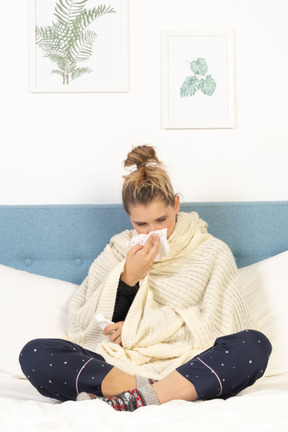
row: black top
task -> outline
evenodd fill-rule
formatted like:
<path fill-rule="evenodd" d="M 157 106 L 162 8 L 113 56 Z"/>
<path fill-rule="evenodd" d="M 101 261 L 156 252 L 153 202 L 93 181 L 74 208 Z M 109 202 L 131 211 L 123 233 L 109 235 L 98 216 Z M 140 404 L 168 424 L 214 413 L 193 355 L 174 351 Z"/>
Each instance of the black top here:
<path fill-rule="evenodd" d="M 121 280 L 119 280 L 118 288 L 112 321 L 116 323 L 120 321 L 124 321 L 132 303 L 138 291 L 139 287 L 139 283 L 132 287 L 128 285 Z"/>

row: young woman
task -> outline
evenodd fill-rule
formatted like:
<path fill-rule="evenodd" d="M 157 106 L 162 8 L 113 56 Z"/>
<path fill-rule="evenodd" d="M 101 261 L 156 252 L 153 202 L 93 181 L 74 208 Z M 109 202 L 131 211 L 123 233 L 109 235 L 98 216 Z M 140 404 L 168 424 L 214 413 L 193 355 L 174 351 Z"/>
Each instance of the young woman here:
<path fill-rule="evenodd" d="M 270 342 L 263 334 L 253 329 L 246 306 L 241 294 L 237 270 L 232 254 L 227 245 L 207 232 L 207 224 L 195 213 L 179 213 L 180 204 L 179 195 L 175 195 L 169 178 L 152 146 L 138 146 L 129 153 L 123 165 L 127 168 L 137 166 L 124 179 L 122 195 L 123 205 L 130 218 L 134 230 L 128 230 L 114 236 L 91 266 L 87 277 L 70 303 L 68 340 L 42 339 L 33 340 L 24 347 L 20 355 L 20 362 L 24 373 L 41 394 L 63 401 L 100 398 L 118 410 L 132 410 L 148 404 L 161 404 L 174 399 L 193 401 L 198 399 L 227 398 L 251 385 L 264 374 L 271 351 Z M 167 229 L 169 253 L 159 259 L 160 235 Z M 148 234 L 148 241 L 143 245 L 128 246 L 140 234 Z M 96 317 L 100 314 L 113 322 L 102 331 Z"/>

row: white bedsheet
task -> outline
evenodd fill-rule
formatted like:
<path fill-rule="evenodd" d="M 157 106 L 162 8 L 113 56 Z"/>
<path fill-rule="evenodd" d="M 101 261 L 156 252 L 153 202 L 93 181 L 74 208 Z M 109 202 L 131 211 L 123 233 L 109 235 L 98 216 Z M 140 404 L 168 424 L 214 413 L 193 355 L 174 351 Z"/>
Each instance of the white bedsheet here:
<path fill-rule="evenodd" d="M 0 266 L 0 286 L 5 287 L 5 301 L 0 304 L 3 330 L 11 318 L 11 310 L 17 318 L 10 329 L 1 335 L 1 348 L 4 355 L 0 357 L 0 432 L 87 432 L 152 432 L 156 431 L 171 432 L 218 432 L 288 432 L 288 348 L 287 329 L 288 323 L 287 304 L 288 300 L 287 281 L 288 251 L 269 259 L 240 270 L 241 283 L 252 314 L 258 323 L 261 331 L 268 336 L 272 343 L 273 349 L 265 377 L 239 395 L 224 401 L 219 399 L 205 402 L 196 402 L 174 401 L 161 406 L 150 406 L 139 409 L 132 413 L 116 412 L 108 405 L 98 400 L 83 402 L 70 402 L 62 403 L 42 397 L 27 380 L 13 377 L 24 377 L 21 372 L 18 360 L 20 350 L 27 341 L 36 337 L 57 337 L 65 332 L 68 300 L 75 287 L 70 284 Z M 29 315 L 25 305 L 29 297 Z M 18 301 L 18 308 L 15 310 L 15 297 Z M 32 298 L 34 307 L 30 307 Z"/>
<path fill-rule="evenodd" d="M 200 401 L 192 403 L 183 401 L 174 401 L 161 406 L 151 406 L 142 408 L 130 413 L 114 411 L 110 406 L 98 400 L 93 401 L 60 403 L 43 397 L 25 380 L 6 378 L 0 378 L 0 432 L 62 431 L 77 432 L 81 431 L 122 432 L 149 432 L 159 430 L 167 432 L 180 432 L 200 430 L 205 431 L 273 432 L 288 431 L 288 379 L 276 378 L 263 378 L 254 386 L 246 390 L 236 397 L 225 400 Z"/>

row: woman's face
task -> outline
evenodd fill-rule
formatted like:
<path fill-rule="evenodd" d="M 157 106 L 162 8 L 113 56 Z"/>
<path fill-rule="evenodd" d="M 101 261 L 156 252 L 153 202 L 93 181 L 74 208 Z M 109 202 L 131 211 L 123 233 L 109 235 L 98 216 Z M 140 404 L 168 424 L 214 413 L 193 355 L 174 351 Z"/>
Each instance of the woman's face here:
<path fill-rule="evenodd" d="M 147 234 L 152 231 L 160 230 L 166 228 L 167 228 L 167 238 L 169 238 L 173 231 L 175 227 L 176 221 L 176 217 L 179 211 L 180 205 L 180 200 L 178 195 L 175 196 L 175 206 L 168 205 L 162 200 L 158 200 L 152 201 L 148 206 L 142 205 L 129 205 L 129 214 L 131 222 L 134 228 L 138 234 Z"/>

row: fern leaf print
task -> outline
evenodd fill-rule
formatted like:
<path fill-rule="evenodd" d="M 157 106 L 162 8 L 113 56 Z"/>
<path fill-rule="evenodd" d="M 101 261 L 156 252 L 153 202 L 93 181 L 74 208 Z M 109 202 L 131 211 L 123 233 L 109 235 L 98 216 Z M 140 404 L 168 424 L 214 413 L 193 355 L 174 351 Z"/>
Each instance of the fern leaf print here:
<path fill-rule="evenodd" d="M 54 18 L 50 26 L 42 27 L 36 26 L 35 30 L 36 34 L 36 43 L 43 52 L 45 57 L 49 59 L 58 69 L 52 68 L 51 73 L 58 75 L 62 78 L 62 85 L 68 85 L 73 80 L 80 78 L 87 73 L 93 72 L 88 66 L 80 66 L 79 64 L 88 61 L 92 56 L 92 49 L 98 35 L 92 30 L 87 27 L 96 20 L 106 14 L 117 13 L 112 7 L 104 5 L 87 9 L 86 4 L 88 0 L 57 0 L 55 3 Z"/>

